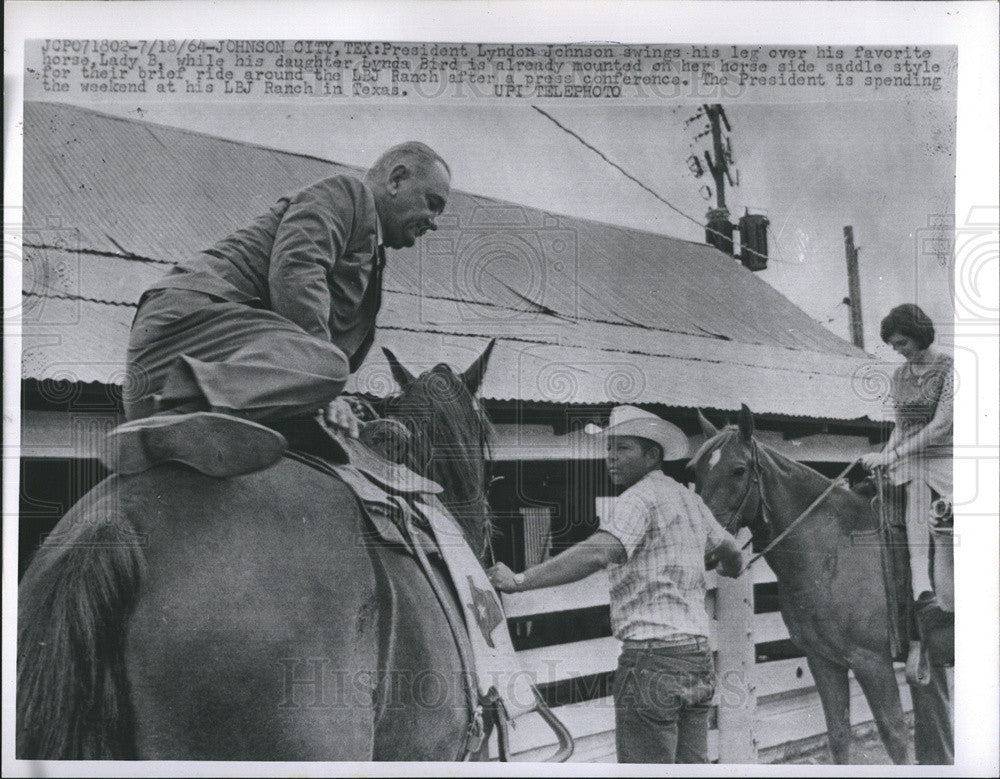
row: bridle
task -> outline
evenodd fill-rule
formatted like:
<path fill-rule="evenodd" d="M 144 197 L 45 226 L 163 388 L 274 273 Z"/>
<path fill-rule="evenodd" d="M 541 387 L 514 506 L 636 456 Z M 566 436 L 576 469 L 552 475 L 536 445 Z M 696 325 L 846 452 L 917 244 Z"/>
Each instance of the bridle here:
<path fill-rule="evenodd" d="M 757 442 L 751 438 L 750 473 L 742 500 L 732 515 L 738 519 L 738 526 L 752 526 L 759 516 L 766 526 L 771 527 L 767 517 L 767 509 L 769 509 L 763 491 L 758 448 Z M 745 514 L 748 504 L 756 492 L 757 504 L 752 515 L 748 518 Z M 743 551 L 752 543 L 752 539 L 742 547 Z"/>
<path fill-rule="evenodd" d="M 758 446 L 757 441 L 751 438 L 750 475 L 744 496 L 734 514 L 742 526 L 748 526 L 752 523 L 745 518 L 744 512 L 756 486 L 758 504 L 752 518 L 755 522 L 758 515 L 770 532 L 772 525 L 767 515 L 771 510 L 764 495 Z M 803 512 L 775 537 L 770 540 L 764 550 L 754 555 L 741 570 L 737 577 L 743 575 L 755 563 L 769 553 L 797 527 L 832 491 L 837 485 L 854 467 L 860 461 L 859 457 L 853 460 L 810 504 Z M 741 548 L 741 552 L 746 550 L 753 542 L 752 536 Z"/>

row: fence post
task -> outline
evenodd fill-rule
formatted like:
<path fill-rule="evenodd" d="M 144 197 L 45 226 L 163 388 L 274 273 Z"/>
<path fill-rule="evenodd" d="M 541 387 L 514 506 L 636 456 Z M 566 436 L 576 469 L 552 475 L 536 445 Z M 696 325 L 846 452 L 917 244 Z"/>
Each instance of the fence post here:
<path fill-rule="evenodd" d="M 719 575 L 716 599 L 717 638 L 718 644 L 718 711 L 719 763 L 757 763 L 757 743 L 755 729 L 756 707 L 756 688 L 755 647 L 753 629 L 753 575 L 750 571 L 735 581 Z M 745 528 L 738 537 L 741 546 L 746 539 L 748 533 Z"/>

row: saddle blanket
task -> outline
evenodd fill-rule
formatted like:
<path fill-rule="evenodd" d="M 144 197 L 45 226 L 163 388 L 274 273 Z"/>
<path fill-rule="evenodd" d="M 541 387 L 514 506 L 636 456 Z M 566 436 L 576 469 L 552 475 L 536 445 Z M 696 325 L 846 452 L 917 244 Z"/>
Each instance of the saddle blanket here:
<path fill-rule="evenodd" d="M 426 503 L 418 501 L 413 504 L 416 511 L 428 522 L 460 600 L 473 653 L 474 673 L 482 698 L 497 697 L 510 719 L 537 709 L 537 695 L 529 676 L 519 664 L 511 641 L 502 605 L 485 572 L 467 542 L 461 529 L 439 501 L 435 499 Z"/>
<path fill-rule="evenodd" d="M 390 494 L 383 486 L 383 482 L 364 468 L 336 465 L 331 468 L 357 495 L 379 536 L 386 541 L 408 547 L 408 538 L 443 561 L 459 600 L 472 653 L 473 668 L 469 669 L 476 682 L 481 700 L 497 700 L 510 720 L 537 709 L 538 698 L 529 675 L 517 660 L 500 600 L 479 561 L 468 544 L 461 528 L 435 495 L 435 490 Z M 399 521 L 407 524 L 405 533 L 396 525 Z"/>

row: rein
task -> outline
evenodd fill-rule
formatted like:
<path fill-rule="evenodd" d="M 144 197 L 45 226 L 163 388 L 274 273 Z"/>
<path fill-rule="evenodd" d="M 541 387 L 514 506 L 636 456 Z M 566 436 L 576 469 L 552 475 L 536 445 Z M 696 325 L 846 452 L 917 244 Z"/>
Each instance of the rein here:
<path fill-rule="evenodd" d="M 770 552 L 822 503 L 838 484 L 860 461 L 859 457 L 851 461 L 844 469 L 812 502 L 807 508 L 769 543 L 763 551 L 753 556 L 736 577 L 742 576 L 760 559 Z M 753 440 L 751 461 L 752 465 L 752 478 L 747 488 L 747 492 L 737 511 L 737 515 L 743 520 L 742 512 L 751 492 L 752 483 L 756 483 L 759 502 L 758 510 L 762 512 L 765 523 L 770 527 L 770 522 L 767 515 L 768 505 L 763 493 L 757 443 Z M 742 553 L 752 542 L 752 537 L 741 549 Z"/>

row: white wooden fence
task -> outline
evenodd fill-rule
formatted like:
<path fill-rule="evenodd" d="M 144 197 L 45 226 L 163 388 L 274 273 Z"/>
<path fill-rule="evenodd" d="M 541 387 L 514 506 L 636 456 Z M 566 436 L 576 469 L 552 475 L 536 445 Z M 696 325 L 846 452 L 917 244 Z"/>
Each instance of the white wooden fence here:
<path fill-rule="evenodd" d="M 780 612 L 753 614 L 753 585 L 775 581 L 774 575 L 763 559 L 737 582 L 710 574 L 706 607 L 711 619 L 710 647 L 715 653 L 718 681 L 709 740 L 709 758 L 724 763 L 756 763 L 763 752 L 827 732 L 818 694 L 804 657 L 756 662 L 755 645 L 789 638 Z M 522 664 L 539 685 L 614 671 L 621 645 L 613 636 L 524 650 L 517 654 Z M 613 698 L 603 697 L 558 707 L 554 710 L 576 739 L 576 750 L 571 760 L 585 762 L 615 762 Z M 603 571 L 577 583 L 502 597 L 508 618 L 542 618 L 552 613 L 608 605 L 608 579 Z M 554 749 L 554 736 L 536 714 L 527 715 L 511 733 L 512 751 L 518 760 L 541 760 Z M 859 686 L 851 677 L 851 725 L 870 722 L 873 718 Z M 904 710 L 913 708 L 901 666 L 897 671 Z"/>

